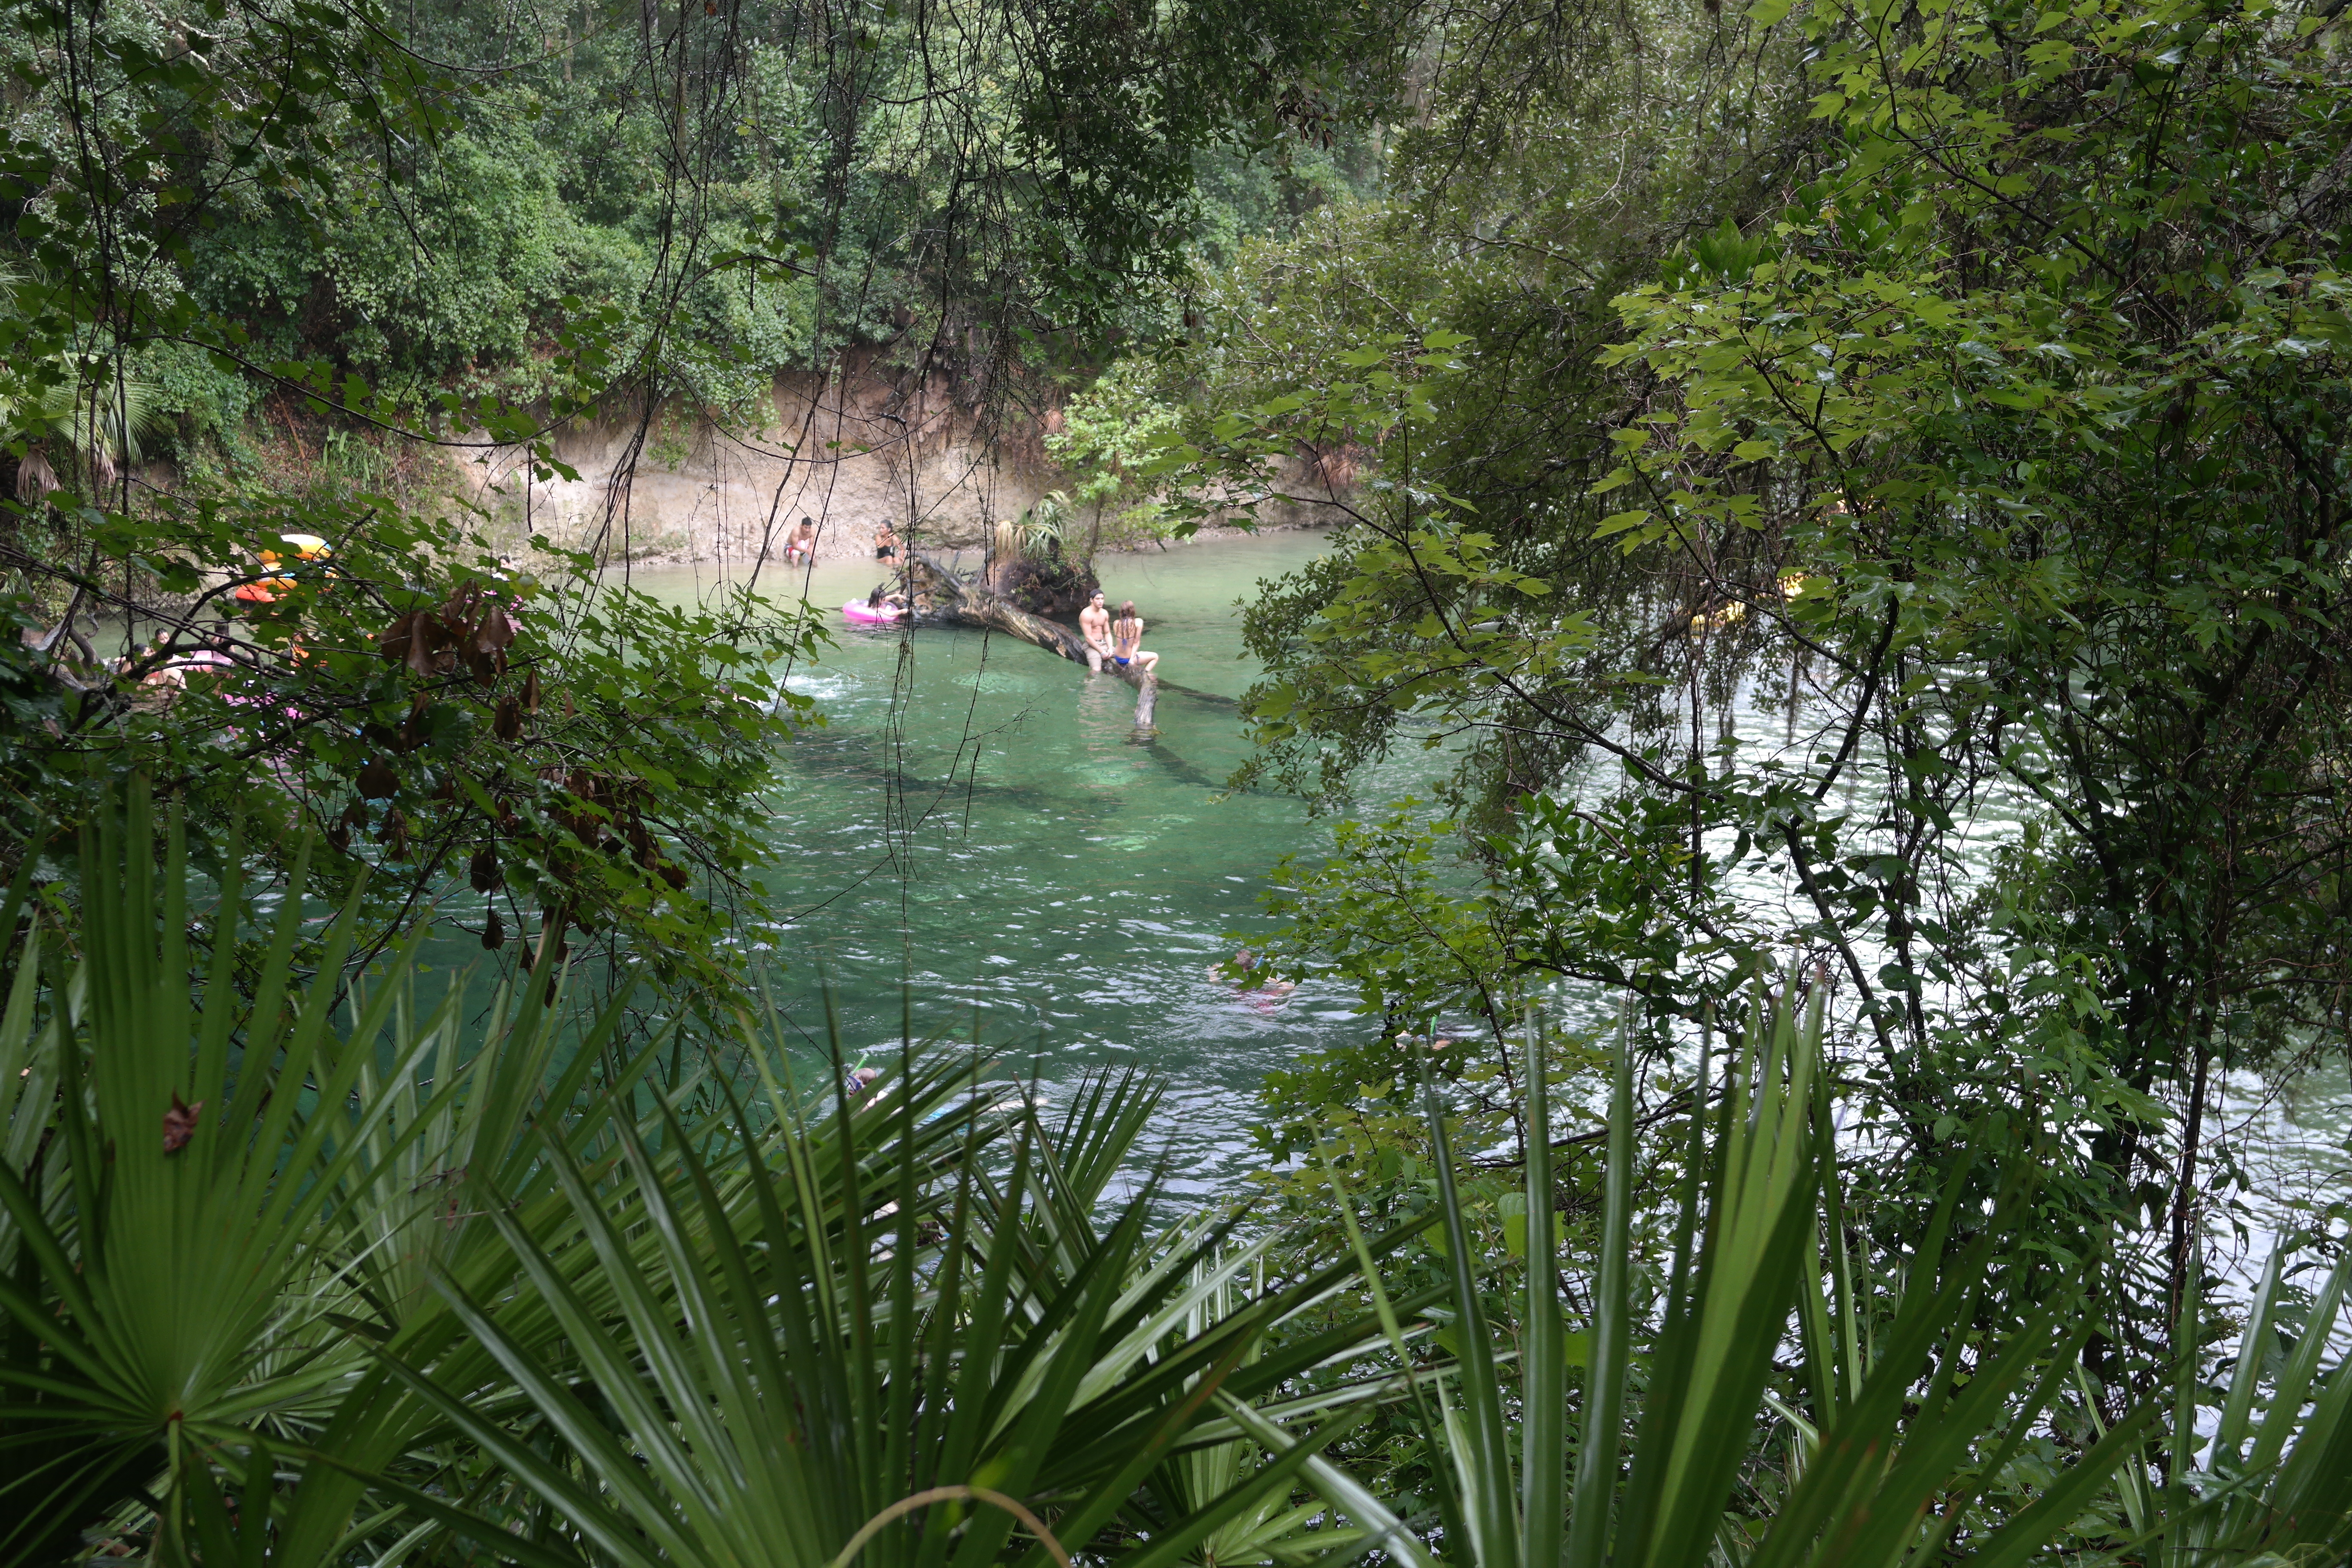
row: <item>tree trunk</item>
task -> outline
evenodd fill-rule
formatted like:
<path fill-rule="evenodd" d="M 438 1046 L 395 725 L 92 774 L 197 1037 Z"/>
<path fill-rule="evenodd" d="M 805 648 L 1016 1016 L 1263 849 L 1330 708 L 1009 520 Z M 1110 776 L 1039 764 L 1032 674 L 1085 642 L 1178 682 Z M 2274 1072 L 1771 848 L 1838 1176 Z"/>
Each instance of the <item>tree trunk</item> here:
<path fill-rule="evenodd" d="M 999 630 L 1077 663 L 1087 663 L 1087 650 L 1082 637 L 1075 630 L 1024 611 L 981 584 L 960 581 L 950 571 L 922 552 L 908 552 L 916 593 L 929 594 L 933 603 L 928 615 L 943 623 L 977 626 Z"/>
<path fill-rule="evenodd" d="M 975 626 L 1001 631 L 1096 671 L 1108 670 L 1139 689 L 1135 722 L 1138 731 L 1153 730 L 1158 686 L 1156 676 L 1137 667 L 1123 668 L 1106 664 L 1076 630 L 1022 610 L 979 583 L 963 581 L 925 552 L 908 550 L 908 558 L 914 593 L 931 600 L 923 616 L 945 624 Z"/>

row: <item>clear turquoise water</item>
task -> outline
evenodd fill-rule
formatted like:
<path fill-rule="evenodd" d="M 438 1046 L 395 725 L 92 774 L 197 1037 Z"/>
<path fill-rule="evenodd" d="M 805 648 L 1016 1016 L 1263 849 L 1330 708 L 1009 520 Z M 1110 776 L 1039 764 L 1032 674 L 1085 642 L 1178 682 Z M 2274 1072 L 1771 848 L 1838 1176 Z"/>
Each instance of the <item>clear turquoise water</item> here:
<path fill-rule="evenodd" d="M 1132 731 L 1133 689 L 1003 637 L 943 630 L 865 631 L 841 623 L 837 605 L 874 585 L 872 566 L 833 563 L 765 588 L 804 594 L 835 626 L 836 647 L 789 678 L 829 719 L 787 750 L 766 884 L 791 919 L 772 934 L 774 995 L 813 1047 L 824 1039 L 827 991 L 851 1056 L 895 1051 L 905 994 L 919 1035 L 980 1033 L 1004 1060 L 1034 1067 L 1048 1094 L 1099 1064 L 1133 1064 L 1157 1072 L 1170 1088 L 1150 1153 L 1167 1155 L 1173 1192 L 1206 1196 L 1257 1165 L 1245 1140 L 1265 1073 L 1305 1050 L 1372 1031 L 1338 987 L 1307 985 L 1277 1007 L 1236 994 L 1204 973 L 1244 935 L 1268 927 L 1258 900 L 1268 868 L 1286 853 L 1318 854 L 1328 837 L 1294 800 L 1223 791 L 1248 748 L 1233 702 L 1255 674 L 1239 655 L 1238 601 L 1325 548 L 1319 534 L 1286 533 L 1100 561 L 1111 599 L 1136 598 L 1163 660 L 1158 736 L 1140 743 Z M 2247 1277 L 2297 1213 L 2345 1193 L 2344 1147 L 2352 1108 L 2340 1075 L 2318 1074 L 2281 1103 L 2250 1082 L 2232 1097 L 2228 1120 L 2245 1163 L 2263 1173 L 2252 1205 L 2263 1219 L 2236 1247 Z M 1736 730 L 1767 752 L 1804 739 L 1784 716 L 1741 705 Z M 1376 773 L 1364 805 L 1409 791 L 1433 765 L 1419 753 Z M 636 573 L 638 587 L 688 599 L 715 585 L 706 573 Z M 1565 1016 L 1591 1021 L 1614 1010 L 1608 999 L 1570 990 L 1555 999 Z M 1760 884 L 1741 889 L 1765 908 L 1791 890 Z M 1977 831 L 1989 846 L 2012 825 L 1997 811 Z"/>
<path fill-rule="evenodd" d="M 1136 599 L 1148 626 L 1145 646 L 1162 654 L 1157 737 L 1135 737 L 1133 689 L 1003 636 L 941 629 L 864 631 L 841 624 L 836 606 L 872 587 L 872 566 L 827 563 L 788 582 L 813 604 L 835 609 L 837 647 L 789 678 L 828 718 L 784 755 L 767 889 L 790 919 L 772 935 L 778 1001 L 812 1043 L 824 1040 L 827 988 L 850 1053 L 896 1050 L 903 994 L 911 998 L 917 1033 L 971 1036 L 978 1006 L 982 1037 L 1056 1086 L 1099 1064 L 1139 1064 L 1166 1079 L 1170 1096 L 1158 1129 L 1174 1192 L 1207 1192 L 1249 1163 L 1244 1134 L 1264 1072 L 1311 1047 L 1372 1028 L 1338 989 L 1304 988 L 1278 1005 L 1236 994 L 1204 972 L 1234 951 L 1235 935 L 1266 928 L 1258 898 L 1272 863 L 1328 841 L 1295 800 L 1223 790 L 1248 749 L 1234 701 L 1255 676 L 1240 652 L 1238 600 L 1323 549 L 1321 535 L 1297 532 L 1098 561 L 1110 600 Z M 635 574 L 639 587 L 689 597 L 710 580 L 681 572 Z"/>

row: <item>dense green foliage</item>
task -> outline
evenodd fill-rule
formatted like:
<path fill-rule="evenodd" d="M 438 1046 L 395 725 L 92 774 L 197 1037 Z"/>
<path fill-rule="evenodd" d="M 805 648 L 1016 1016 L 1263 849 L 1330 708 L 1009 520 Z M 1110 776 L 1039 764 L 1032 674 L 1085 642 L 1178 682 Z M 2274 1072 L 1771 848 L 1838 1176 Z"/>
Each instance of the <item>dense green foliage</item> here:
<path fill-rule="evenodd" d="M 959 402 L 1017 419 L 1107 332 L 1149 327 L 1188 234 L 1245 229 L 1340 174 L 1320 144 L 1296 178 L 1218 174 L 1347 86 L 1373 12 L 1241 3 L 1160 17 L 729 4 L 663 16 L 622 9 L 298 8 L 207 3 L 125 9 L 26 0 L 5 7 L 0 53 L 13 75 L 0 170 L 0 587 L 10 723 L 0 742 L 0 865 L 11 873 L 107 784 L 142 770 L 196 808 L 200 858 L 224 854 L 227 802 L 254 819 L 246 847 L 278 874 L 305 826 L 328 838 L 327 878 L 366 883 L 376 949 L 411 910 L 457 885 L 508 897 L 484 937 L 532 927 L 604 934 L 723 990 L 736 928 L 763 909 L 751 862 L 772 749 L 809 716 L 775 675 L 816 649 L 814 626 L 748 597 L 681 615 L 596 576 L 631 541 L 621 487 L 579 554 L 560 550 L 514 501 L 454 502 L 447 454 L 520 451 L 523 482 L 565 476 L 553 438 L 599 418 L 628 426 L 626 467 L 703 417 L 790 451 L 816 437 L 777 427 L 774 377 L 878 364 L 914 385 L 944 377 Z M 65 899 L 70 860 L 35 869 Z"/>
<path fill-rule="evenodd" d="M 2219 1306 L 2207 1243 L 2243 1180 L 2206 1132 L 2221 1079 L 2341 1047 L 2352 951 L 2344 782 L 2352 197 L 2340 12 L 2277 0 L 1380 6 L 1330 0 L 505 9 L 4 0 L 0 589 L 0 858 L 12 990 L 0 1027 L 0 1563 L 708 1564 L 1254 1563 L 1684 1564 L 2343 1562 L 2352 1548 L 2352 1374 L 2334 1348 L 2347 1277 L 2331 1215 L 2281 1235 L 2251 1300 Z M 814 716 L 781 679 L 822 637 L 752 595 L 675 612 L 600 575 L 626 510 L 581 554 L 446 497 L 436 453 L 501 446 L 548 479 L 566 426 L 613 420 L 632 461 L 700 421 L 780 448 L 773 378 L 859 370 L 946 389 L 984 434 L 1036 436 L 1070 483 L 1004 532 L 1008 557 L 1297 504 L 1349 518 L 1334 550 L 1253 607 L 1255 782 L 1343 809 L 1370 765 L 1418 746 L 1443 770 L 1427 800 L 1338 828 L 1332 858 L 1278 869 L 1276 970 L 1348 980 L 1381 1032 L 1273 1077 L 1259 1205 L 1157 1228 L 1154 1189 L 1108 1197 L 1153 1100 L 1138 1083 L 1089 1085 L 1059 1121 L 963 1054 L 908 1048 L 883 1079 L 796 1087 L 732 923 L 757 914 L 771 752 Z M 483 1018 L 416 1001 L 423 910 L 467 880 L 518 971 Z M 1628 1007 L 1613 1045 L 1537 1027 L 1528 998 L 1563 985 Z M 593 1017 L 561 1005 L 571 931 L 610 938 Z"/>
<path fill-rule="evenodd" d="M 1442 56 L 1454 90 L 1400 146 L 1392 194 L 1242 258 L 1198 344 L 1161 363 L 1162 395 L 1192 401 L 1166 479 L 1350 509 L 1343 546 L 1253 611 L 1262 773 L 1340 805 L 1363 765 L 1418 742 L 1443 749 L 1454 864 L 1413 821 L 1353 827 L 1346 856 L 1291 873 L 1289 967 L 1380 977 L 1391 1030 L 1442 1005 L 1507 1025 L 1519 992 L 1563 981 L 1629 991 L 1686 1030 L 1741 1018 L 1748 979 L 1793 947 L 1839 983 L 1870 1047 L 1839 1069 L 1859 1116 L 1920 1180 L 1960 1135 L 1989 1173 L 2063 1128 L 2025 1244 L 2102 1279 L 2095 1365 L 2156 1388 L 2202 1230 L 2241 1177 L 2209 1162 L 2206 1118 L 2221 1071 L 2265 1063 L 2280 1072 L 2339 1041 L 2351 931 L 2342 776 L 2347 389 L 2339 274 L 2352 237 L 2341 169 L 2348 98 L 2333 13 L 2289 5 L 1831 5 L 1654 16 L 1634 37 L 1574 16 L 1565 52 L 1506 7 L 1453 19 L 1481 44 Z M 1341 488 L 1293 457 L 1354 450 L 1370 481 Z M 1388 1077 L 1378 1049 L 1318 1069 L 1332 1086 Z M 1785 714 L 1786 736 L 1733 733 L 1738 706 Z"/>
<path fill-rule="evenodd" d="M 1038 363 L 1039 335 L 1058 334 L 1064 362 L 1093 353 L 1070 332 L 1149 326 L 1155 305 L 1131 285 L 1171 273 L 1185 238 L 1244 233 L 1344 176 L 1319 147 L 1286 180 L 1236 168 L 1233 153 L 1349 89 L 1312 79 L 1372 17 L 1339 7 L 1208 5 L 1158 20 L 974 7 L 925 16 L 764 3 L 664 17 L 593 6 L 322 12 L 291 20 L 226 5 L 91 13 L 29 2 L 13 9 L 6 49 L 21 87 L 12 118 L 11 180 L 40 306 L 101 322 L 155 394 L 168 449 L 230 440 L 278 366 L 315 359 L 372 388 L 371 413 L 433 411 L 451 392 L 535 405 L 563 390 L 680 399 L 762 429 L 774 420 L 753 410 L 779 368 L 824 369 L 852 349 L 986 382 Z M 604 340 L 586 363 L 558 351 L 582 331 Z M 267 79 L 285 89 L 265 103 L 244 89 Z M 209 361 L 205 347 L 233 348 L 243 367 Z"/>
<path fill-rule="evenodd" d="M 797 1085 L 779 1036 L 743 1018 L 674 1078 L 667 1035 L 628 1043 L 612 1005 L 567 1043 L 555 1011 L 506 994 L 478 1025 L 455 987 L 430 1005 L 404 952 L 363 992 L 292 978 L 302 889 L 287 899 L 254 975 L 240 984 L 235 889 L 196 910 L 176 821 L 160 844 L 138 795 L 82 837 L 86 897 L 77 930 L 25 929 L 0 1023 L 0 1562 L 299 1563 L 835 1565 L 857 1552 L 902 1563 L 1295 1563 L 1369 1548 L 1412 1564 L 2026 1562 L 2039 1549 L 2161 1548 L 2168 1561 L 2336 1560 L 2352 1522 L 2352 1368 L 2330 1350 L 2347 1270 L 2340 1267 L 2273 1359 L 2242 1352 L 2213 1389 L 2223 1415 L 2209 1446 L 2195 1429 L 2207 1369 L 2183 1362 L 2177 1394 L 2108 1414 L 2081 1368 L 2085 1280 L 2007 1245 L 2032 1169 L 1973 1214 L 1962 1161 L 1910 1243 L 1884 1252 L 1845 1214 L 1818 990 L 1803 1017 L 1759 1000 L 1719 1106 L 1694 1099 L 1672 1124 L 1681 1175 L 1647 1194 L 1637 1161 L 1638 1053 L 1629 1034 L 1614 1051 L 1598 1225 L 1561 1231 L 1548 1142 L 1530 1142 L 1519 1193 L 1517 1292 L 1488 1271 L 1442 1100 L 1428 1101 L 1429 1196 L 1368 1233 L 1344 1163 L 1326 1163 L 1334 1206 L 1245 1237 L 1238 1208 L 1155 1227 L 1153 1186 L 1108 1196 L 1158 1097 L 1135 1079 L 1097 1080 L 1052 1114 L 965 1051 L 908 1046 L 879 1077 Z M 1361 1479 L 1343 1443 L 1376 1419 L 1423 1456 L 1434 1509 L 1408 1521 L 1391 1476 Z M 2274 1262 L 2244 1344 L 2264 1347 L 2294 1313 Z M 1552 1120 L 1540 1050 L 1513 1100 L 1534 1126 Z M 348 909 L 328 931 L 329 973 L 360 929 Z M 1423 1284 L 1406 1251 L 1426 1232 L 1439 1278 Z M 1662 1219 L 1672 1264 L 1636 1247 Z M 1797 1365 L 1777 1364 L 1793 1315 Z"/>
<path fill-rule="evenodd" d="M 1233 1219 L 1154 1235 L 1148 1185 L 1104 1221 L 1105 1193 L 1157 1100 L 1143 1083 L 1105 1080 L 1054 1119 L 967 1054 L 913 1047 L 876 1082 L 796 1084 L 780 1035 L 744 1017 L 677 1078 L 669 1037 L 628 1040 L 617 1004 L 567 1039 L 560 1012 L 504 992 L 485 1022 L 467 1017 L 462 980 L 431 1003 L 404 949 L 363 993 L 341 994 L 338 962 L 361 931 L 348 909 L 330 928 L 323 979 L 293 978 L 302 885 L 285 900 L 254 975 L 241 981 L 236 889 L 193 910 L 178 822 L 159 876 L 151 823 L 136 799 L 126 829 L 104 819 L 84 836 L 85 916 L 64 942 L 36 921 L 11 952 L 13 984 L 0 1035 L 0 1562 L 45 1563 L 130 1548 L 160 1563 L 461 1561 L 469 1542 L 518 1563 L 829 1563 L 869 1517 L 939 1483 L 1054 1500 L 1055 1525 L 1074 1543 L 1212 1530 L 1273 1494 L 1351 1418 L 1192 1503 L 1152 1478 L 1186 1434 L 1214 1415 L 1210 1392 L 1247 1398 L 1378 1331 L 1370 1316 L 1264 1342 L 1339 1280 L 1335 1269 L 1232 1291 L 1274 1238 L 1234 1244 Z M 872 1548 L 913 1563 L 999 1558 L 1019 1515 L 938 1513 Z"/>

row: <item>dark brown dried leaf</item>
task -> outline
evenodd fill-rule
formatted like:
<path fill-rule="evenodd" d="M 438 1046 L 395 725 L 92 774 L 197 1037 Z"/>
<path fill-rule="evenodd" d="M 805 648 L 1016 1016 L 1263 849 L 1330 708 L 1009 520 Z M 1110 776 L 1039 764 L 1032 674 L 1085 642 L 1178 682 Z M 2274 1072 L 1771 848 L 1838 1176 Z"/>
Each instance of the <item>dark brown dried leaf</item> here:
<path fill-rule="evenodd" d="M 379 651 L 387 663 L 400 663 L 406 658 L 415 637 L 415 624 L 418 618 L 415 614 L 399 616 L 379 636 Z"/>
<path fill-rule="evenodd" d="M 184 1104 L 174 1090 L 171 1106 L 163 1115 L 163 1152 L 166 1156 L 178 1152 L 188 1143 L 197 1128 L 205 1102 L 200 1100 L 192 1105 Z"/>
<path fill-rule="evenodd" d="M 449 667 L 450 652 L 459 639 L 449 626 L 430 611 L 419 610 L 403 615 L 379 637 L 379 651 L 387 662 L 403 663 L 414 674 L 422 679 Z"/>
<path fill-rule="evenodd" d="M 502 604 L 493 599 L 483 611 L 480 620 L 473 628 L 467 643 L 469 650 L 499 657 L 502 668 L 504 650 L 516 639 L 516 630 Z"/>

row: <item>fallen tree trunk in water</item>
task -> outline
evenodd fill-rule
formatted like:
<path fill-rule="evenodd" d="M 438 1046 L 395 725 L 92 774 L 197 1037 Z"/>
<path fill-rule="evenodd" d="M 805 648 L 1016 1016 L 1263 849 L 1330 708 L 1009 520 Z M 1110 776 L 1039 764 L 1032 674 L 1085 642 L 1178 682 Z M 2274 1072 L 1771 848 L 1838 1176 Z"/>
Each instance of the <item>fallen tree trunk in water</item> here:
<path fill-rule="evenodd" d="M 917 595 L 929 594 L 931 600 L 930 616 L 944 622 L 977 626 L 1003 632 L 1078 663 L 1087 663 L 1087 648 L 1076 631 L 1023 610 L 983 586 L 958 579 L 952 572 L 921 552 L 908 552 Z"/>
<path fill-rule="evenodd" d="M 949 624 L 974 626 L 1003 632 L 1097 671 L 1108 670 L 1139 689 L 1135 723 L 1139 730 L 1153 730 L 1157 691 L 1157 679 L 1146 671 L 1107 665 L 1074 629 L 1023 610 L 984 586 L 959 579 L 952 571 L 922 552 L 908 551 L 909 573 L 915 595 L 930 598 L 926 617 Z"/>

